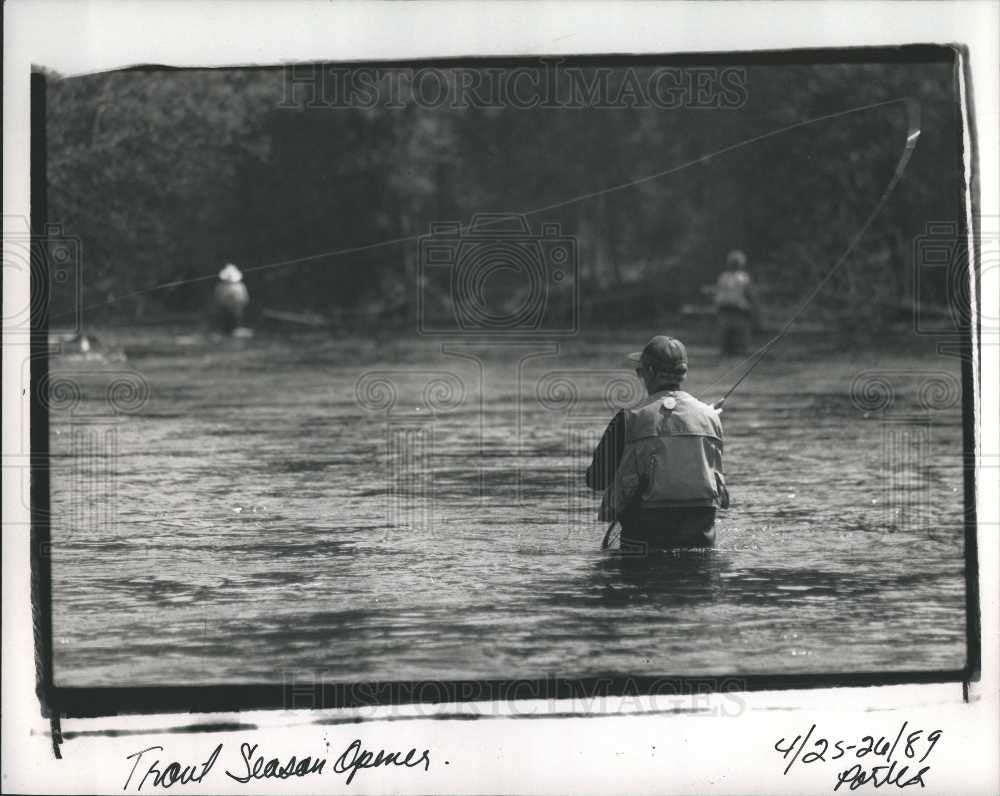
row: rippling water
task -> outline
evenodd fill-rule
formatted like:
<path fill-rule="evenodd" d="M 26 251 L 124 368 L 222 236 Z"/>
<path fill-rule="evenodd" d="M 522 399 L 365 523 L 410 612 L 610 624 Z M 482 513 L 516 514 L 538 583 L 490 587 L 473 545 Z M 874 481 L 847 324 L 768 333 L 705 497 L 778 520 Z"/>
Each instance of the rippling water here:
<path fill-rule="evenodd" d="M 148 330 L 102 334 L 129 354 L 126 362 L 51 360 L 53 597 L 56 683 L 63 685 L 197 684 L 321 677 L 336 681 L 596 675 L 610 672 L 685 675 L 960 668 L 965 662 L 965 636 L 961 434 L 957 359 L 914 355 L 809 353 L 792 345 L 765 361 L 733 397 L 723 415 L 732 509 L 720 514 L 716 551 L 636 560 L 598 550 L 604 530 L 581 476 L 613 410 L 639 396 L 637 383 L 615 356 L 638 345 L 632 340 L 440 347 L 430 342 L 334 341 L 321 336 L 234 341 Z M 713 350 L 690 345 L 690 392 L 711 400 L 733 380 Z"/>

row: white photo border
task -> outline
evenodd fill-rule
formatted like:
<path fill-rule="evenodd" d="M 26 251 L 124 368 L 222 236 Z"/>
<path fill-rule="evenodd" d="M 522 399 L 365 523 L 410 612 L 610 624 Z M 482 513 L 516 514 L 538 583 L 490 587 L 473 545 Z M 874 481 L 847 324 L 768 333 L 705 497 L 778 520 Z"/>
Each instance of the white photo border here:
<path fill-rule="evenodd" d="M 829 792 L 835 783 L 833 770 L 796 769 L 786 776 L 772 745 L 778 738 L 818 727 L 831 736 L 879 734 L 901 724 L 945 731 L 924 792 L 992 793 L 998 784 L 998 537 L 997 483 L 977 471 L 983 674 L 964 696 L 959 684 L 743 694 L 737 716 L 720 694 L 678 712 L 656 712 L 628 697 L 608 701 L 601 719 L 558 718 L 557 706 L 536 705 L 538 721 L 510 716 L 493 721 L 419 718 L 408 721 L 321 725 L 299 711 L 197 716 L 225 727 L 214 733 L 155 733 L 193 720 L 187 715 L 81 720 L 60 761 L 54 760 L 48 722 L 39 714 L 35 683 L 27 534 L 12 531 L 31 522 L 17 500 L 4 500 L 3 571 L 3 791 L 8 792 L 107 792 L 121 788 L 132 765 L 127 756 L 147 746 L 163 745 L 172 760 L 204 760 L 217 743 L 224 743 L 229 771 L 240 768 L 240 743 L 260 743 L 276 756 L 330 753 L 332 759 L 356 737 L 370 748 L 431 748 L 436 764 L 429 769 L 364 771 L 348 786 L 342 777 L 282 781 L 280 788 L 292 792 L 654 792 Z M 11 2 L 4 7 L 4 220 L 30 217 L 29 80 L 33 65 L 69 76 L 140 64 L 215 66 L 487 56 L 546 56 L 600 54 L 667 54 L 950 43 L 968 47 L 978 164 L 979 216 L 999 218 L 997 3 L 871 2 L 482 3 L 422 2 L 405 4 L 288 2 L 51 2 Z M 16 452 L 29 421 L 29 398 L 23 382 L 27 344 L 3 335 L 3 452 Z M 998 340 L 984 337 L 977 404 L 978 462 L 998 462 Z M 273 781 L 238 782 L 221 774 L 209 782 L 185 787 L 195 792 L 275 792 Z M 27 302 L 27 274 L 4 274 L 4 312 Z M 997 318 L 998 274 L 996 268 L 980 274 L 984 314 Z M 110 736 L 99 733 L 112 726 L 117 730 L 154 730 L 153 734 Z M 3 493 L 18 487 L 5 469 Z M 471 703 L 468 709 L 488 714 L 489 704 Z"/>

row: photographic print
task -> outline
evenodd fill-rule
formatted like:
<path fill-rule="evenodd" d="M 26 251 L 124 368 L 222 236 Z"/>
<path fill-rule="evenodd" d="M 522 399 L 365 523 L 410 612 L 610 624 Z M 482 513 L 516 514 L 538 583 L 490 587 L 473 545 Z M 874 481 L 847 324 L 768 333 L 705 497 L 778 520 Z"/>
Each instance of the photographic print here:
<path fill-rule="evenodd" d="M 739 690 L 761 682 L 822 683 L 844 678 L 966 679 L 976 658 L 971 390 L 973 316 L 958 59 L 950 47 L 781 54 L 302 64 L 277 68 L 171 69 L 146 67 L 43 80 L 46 220 L 42 257 L 49 295 L 44 376 L 35 385 L 47 422 L 53 683 L 57 689 L 280 686 L 293 708 L 324 684 L 438 683 L 447 698 L 473 698 L 483 692 L 447 690 L 456 682 L 651 682 L 692 677 Z"/>

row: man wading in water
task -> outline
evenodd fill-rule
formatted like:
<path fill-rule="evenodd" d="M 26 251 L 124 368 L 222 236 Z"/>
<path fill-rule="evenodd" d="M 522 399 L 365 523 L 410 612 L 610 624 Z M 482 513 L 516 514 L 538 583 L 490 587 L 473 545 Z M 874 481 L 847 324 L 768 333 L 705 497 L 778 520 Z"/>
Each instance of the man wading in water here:
<path fill-rule="evenodd" d="M 241 271 L 234 264 L 229 263 L 219 272 L 219 281 L 216 285 L 213 296 L 213 300 L 216 324 L 223 332 L 234 335 L 241 325 L 245 309 L 250 300 L 248 291 L 244 283 Z"/>
<path fill-rule="evenodd" d="M 718 322 L 720 350 L 723 355 L 741 355 L 746 353 L 749 347 L 752 328 L 759 322 L 759 308 L 747 268 L 747 258 L 742 250 L 734 250 L 728 254 L 724 271 L 719 277 L 714 292 L 714 301 Z"/>
<path fill-rule="evenodd" d="M 642 352 L 628 355 L 649 395 L 635 407 L 619 411 L 606 429 L 585 476 L 588 488 L 605 491 L 599 518 L 621 521 L 621 549 L 634 550 L 713 547 L 716 509 L 729 507 L 729 500 L 722 469 L 722 428 L 719 418 L 720 406 L 708 406 L 679 388 L 688 371 L 686 350 L 680 341 L 666 336 L 652 337 Z"/>

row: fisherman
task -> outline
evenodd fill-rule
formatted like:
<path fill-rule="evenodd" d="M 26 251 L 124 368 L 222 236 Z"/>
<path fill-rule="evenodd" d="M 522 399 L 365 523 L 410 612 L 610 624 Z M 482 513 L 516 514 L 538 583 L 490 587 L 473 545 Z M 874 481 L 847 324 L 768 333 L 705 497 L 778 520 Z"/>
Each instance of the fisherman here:
<path fill-rule="evenodd" d="M 241 326 L 244 311 L 249 302 L 249 295 L 246 287 L 242 280 L 242 273 L 234 264 L 228 263 L 219 273 L 219 279 L 214 292 L 214 307 L 216 319 L 218 324 L 225 333 L 234 334 Z"/>
<path fill-rule="evenodd" d="M 722 468 L 721 401 L 711 407 L 680 389 L 689 369 L 685 346 L 677 339 L 662 335 L 653 337 L 641 352 L 628 355 L 649 396 L 632 408 L 619 411 L 605 431 L 585 476 L 588 488 L 605 491 L 599 515 L 602 520 L 621 522 L 621 548 L 635 550 L 714 547 L 716 510 L 730 505 Z"/>
<path fill-rule="evenodd" d="M 718 322 L 720 347 L 722 354 L 745 354 L 749 347 L 751 330 L 758 317 L 759 312 L 749 273 L 747 271 L 747 258 L 742 250 L 732 250 L 727 256 L 725 268 L 719 277 L 714 293 L 714 301 Z"/>

